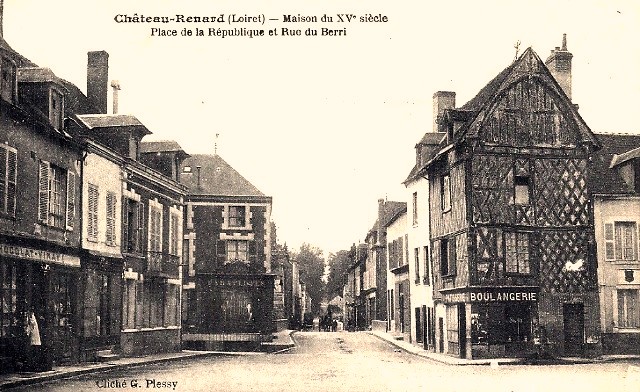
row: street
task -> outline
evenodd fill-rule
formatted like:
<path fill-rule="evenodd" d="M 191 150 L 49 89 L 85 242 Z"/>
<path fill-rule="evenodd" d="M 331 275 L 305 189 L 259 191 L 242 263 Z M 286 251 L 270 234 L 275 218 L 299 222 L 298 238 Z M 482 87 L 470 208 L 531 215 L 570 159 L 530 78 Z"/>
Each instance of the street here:
<path fill-rule="evenodd" d="M 102 391 L 119 390 L 234 391 L 474 391 L 557 391 L 569 389 L 573 391 L 640 391 L 640 362 L 614 362 L 598 364 L 530 366 L 519 365 L 487 366 L 457 366 L 447 365 L 407 353 L 365 332 L 299 332 L 294 335 L 297 346 L 286 353 L 237 356 L 209 357 L 132 368 L 128 371 L 113 371 L 17 388 L 11 391 Z"/>

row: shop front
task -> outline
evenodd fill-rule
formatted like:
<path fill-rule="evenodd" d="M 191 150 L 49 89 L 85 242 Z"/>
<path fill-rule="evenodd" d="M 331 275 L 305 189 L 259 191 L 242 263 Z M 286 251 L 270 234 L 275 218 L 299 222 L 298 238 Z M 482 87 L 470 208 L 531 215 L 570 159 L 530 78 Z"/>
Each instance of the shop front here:
<path fill-rule="evenodd" d="M 0 309 L 0 372 L 21 370 L 40 371 L 50 370 L 54 363 L 74 362 L 78 360 L 78 339 L 76 335 L 76 329 L 79 323 L 77 308 L 77 284 L 80 261 L 78 256 L 66 254 L 59 249 L 49 250 L 12 243 L 8 240 L 1 240 L 0 245 Z"/>
<path fill-rule="evenodd" d="M 447 303 L 447 333 L 449 354 L 467 358 L 521 357 L 530 355 L 541 349 L 541 332 L 538 326 L 538 287 L 477 287 L 456 293 L 447 293 L 444 298 Z"/>

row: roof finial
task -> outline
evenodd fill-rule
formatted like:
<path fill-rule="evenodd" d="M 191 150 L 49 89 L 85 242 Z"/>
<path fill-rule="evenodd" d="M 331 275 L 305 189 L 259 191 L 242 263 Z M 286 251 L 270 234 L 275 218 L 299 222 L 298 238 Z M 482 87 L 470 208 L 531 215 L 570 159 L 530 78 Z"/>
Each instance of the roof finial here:
<path fill-rule="evenodd" d="M 521 41 L 519 40 L 514 44 L 514 48 L 516 49 L 514 61 L 517 60 L 519 54 L 519 50 L 521 43 Z"/>
<path fill-rule="evenodd" d="M 215 134 L 214 151 L 214 155 L 217 155 L 217 152 L 219 133 L 217 133 Z"/>
<path fill-rule="evenodd" d="M 565 51 L 567 50 L 566 33 L 563 34 L 562 45 L 562 50 Z"/>

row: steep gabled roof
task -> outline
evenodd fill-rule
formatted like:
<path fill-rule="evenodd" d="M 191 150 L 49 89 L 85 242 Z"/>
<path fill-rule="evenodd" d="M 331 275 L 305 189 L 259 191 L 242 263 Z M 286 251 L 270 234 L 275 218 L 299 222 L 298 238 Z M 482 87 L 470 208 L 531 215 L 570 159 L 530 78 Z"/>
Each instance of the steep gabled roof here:
<path fill-rule="evenodd" d="M 189 188 L 189 194 L 198 195 L 229 196 L 266 196 L 260 191 L 218 155 L 202 154 L 193 154 L 183 162 L 181 168 L 181 182 Z M 198 165 L 200 168 L 200 184 L 198 187 Z"/>
<path fill-rule="evenodd" d="M 501 72 L 491 81 L 470 101 L 463 105 L 461 109 L 475 112 L 475 115 L 471 116 L 471 121 L 467 121 L 460 129 L 454 137 L 457 142 L 470 138 L 476 138 L 485 118 L 491 114 L 494 106 L 504 93 L 515 83 L 525 78 L 538 78 L 561 99 L 564 113 L 571 118 L 576 125 L 581 141 L 589 143 L 598 148 L 597 140 L 572 103 L 544 63 L 531 48 L 527 48 L 519 58 Z"/>
<path fill-rule="evenodd" d="M 397 220 L 398 217 L 403 213 L 407 212 L 407 202 L 388 201 L 385 202 L 384 213 L 382 224 L 383 227 L 387 227 Z"/>
<path fill-rule="evenodd" d="M 640 134 L 627 134 L 599 133 L 595 136 L 598 138 L 602 148 L 594 154 L 592 161 L 591 170 L 587 178 L 588 182 L 588 186 L 592 194 L 631 194 L 635 192 L 625 182 L 620 175 L 618 170 L 615 165 L 620 163 L 619 159 L 614 162 L 615 156 L 622 156 L 632 151 L 637 151 L 640 146 Z"/>

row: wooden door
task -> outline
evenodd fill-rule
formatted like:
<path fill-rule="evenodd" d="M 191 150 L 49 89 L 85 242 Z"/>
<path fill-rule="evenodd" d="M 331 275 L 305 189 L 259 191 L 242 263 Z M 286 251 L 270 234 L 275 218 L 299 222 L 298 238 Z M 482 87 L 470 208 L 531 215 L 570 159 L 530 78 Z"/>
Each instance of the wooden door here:
<path fill-rule="evenodd" d="M 564 330 L 564 355 L 583 355 L 584 347 L 584 309 L 583 304 L 564 304 L 563 308 Z"/>

